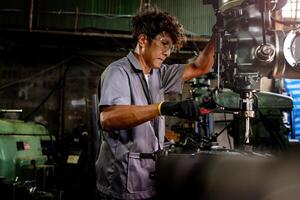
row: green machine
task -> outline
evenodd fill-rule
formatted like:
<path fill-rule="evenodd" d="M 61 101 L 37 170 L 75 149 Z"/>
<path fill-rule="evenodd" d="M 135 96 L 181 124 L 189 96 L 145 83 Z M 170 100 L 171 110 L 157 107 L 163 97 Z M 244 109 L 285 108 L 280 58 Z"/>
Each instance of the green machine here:
<path fill-rule="evenodd" d="M 251 133 L 250 137 L 251 143 L 256 151 L 267 151 L 272 152 L 287 149 L 289 141 L 288 140 L 288 135 L 293 133 L 292 127 L 288 122 L 288 121 L 292 122 L 293 99 L 291 97 L 279 94 L 268 92 L 261 91 L 255 93 L 254 104 L 253 109 L 255 113 L 254 117 L 251 118 Z M 245 129 L 243 122 L 243 116 L 241 116 L 241 112 L 237 112 L 234 116 L 230 131 L 232 136 L 234 137 L 234 143 L 236 148 L 242 148 L 245 141 L 245 135 L 243 134 Z M 215 99 L 219 105 L 223 105 L 227 110 L 239 110 L 240 101 L 241 101 L 240 95 L 234 92 L 230 91 L 226 91 L 221 93 L 215 93 Z"/>
<path fill-rule="evenodd" d="M 0 119 L 0 176 L 4 177 L 8 180 L 14 181 L 21 178 L 23 179 L 29 178 L 37 168 L 49 168 L 49 166 L 46 167 L 47 156 L 43 154 L 42 150 L 41 141 L 50 141 L 51 139 L 46 128 L 42 125 L 18 120 Z"/>
<path fill-rule="evenodd" d="M 253 110 L 254 114 L 250 119 L 250 144 L 253 148 L 254 151 L 274 153 L 275 152 L 284 150 L 288 148 L 288 135 L 293 133 L 291 122 L 293 104 L 293 100 L 291 97 L 269 92 L 261 91 L 255 93 L 253 99 Z M 221 91 L 210 91 L 206 89 L 198 88 L 194 88 L 193 92 L 193 96 L 196 101 L 202 102 L 206 99 L 212 99 L 208 102 L 213 102 L 214 112 L 221 112 L 233 114 L 233 118 L 228 123 L 226 128 L 228 133 L 234 138 L 234 148 L 239 149 L 244 149 L 245 141 L 245 128 L 243 112 L 240 107 L 242 99 L 238 93 L 228 89 L 224 89 Z"/>

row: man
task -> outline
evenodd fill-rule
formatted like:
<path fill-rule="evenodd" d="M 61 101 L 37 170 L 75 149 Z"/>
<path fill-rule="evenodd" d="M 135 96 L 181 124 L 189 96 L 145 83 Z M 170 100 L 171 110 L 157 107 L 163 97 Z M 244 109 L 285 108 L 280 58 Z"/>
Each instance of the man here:
<path fill-rule="evenodd" d="M 162 150 L 164 141 L 165 125 L 163 115 L 171 115 L 186 118 L 197 116 L 197 108 L 193 101 L 171 102 L 164 102 L 164 94 L 182 91 L 183 82 L 209 72 L 213 64 L 214 48 L 214 43 L 212 39 L 193 63 L 182 65 L 178 64 L 170 65 L 163 64 L 164 60 L 168 57 L 174 49 L 181 47 L 185 39 L 182 26 L 172 15 L 155 10 L 140 13 L 132 19 L 133 37 L 136 43 L 135 49 L 125 57 L 110 64 L 103 73 L 101 77 L 100 92 L 101 96 L 99 105 L 100 111 L 100 121 L 103 131 L 104 138 L 96 164 L 97 182 L 97 189 L 104 199 L 149 199 L 156 196 L 154 180 L 151 176 L 155 170 L 155 162 L 152 156 L 154 152 Z"/>

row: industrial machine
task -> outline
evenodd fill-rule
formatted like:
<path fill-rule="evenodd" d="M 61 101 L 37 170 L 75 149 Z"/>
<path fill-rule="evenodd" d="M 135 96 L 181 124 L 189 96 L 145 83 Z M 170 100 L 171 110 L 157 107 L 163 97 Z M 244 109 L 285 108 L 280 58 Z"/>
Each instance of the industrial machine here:
<path fill-rule="evenodd" d="M 211 91 L 211 90 L 200 88 L 193 88 L 193 98 L 205 105 L 204 112 L 195 123 L 195 127 L 194 132 L 190 135 L 197 135 L 198 139 L 193 138 L 193 140 L 197 140 L 199 144 L 198 146 L 193 146 L 202 150 L 210 150 L 212 146 L 218 145 L 217 142 L 217 137 L 225 132 L 233 138 L 233 144 L 230 144 L 231 149 L 245 150 L 246 140 L 244 133 L 245 127 L 243 123 L 244 118 L 241 114 L 240 105 L 240 95 L 232 90 L 227 89 Z M 269 153 L 277 153 L 286 150 L 288 146 L 288 135 L 292 133 L 291 125 L 286 122 L 285 116 L 292 118 L 293 101 L 291 97 L 269 92 L 262 91 L 258 92 L 255 92 L 255 102 L 254 106 L 255 114 L 251 120 L 250 134 L 248 140 L 252 142 L 247 144 L 251 147 L 250 151 Z M 216 130 L 216 126 L 218 122 L 214 117 L 214 113 L 223 114 L 223 116 L 230 115 L 230 119 L 224 118 L 221 132 Z M 293 119 L 289 119 L 290 123 Z M 219 148 L 223 148 L 220 145 Z"/>
<path fill-rule="evenodd" d="M 0 137 L 1 155 L 0 164 L 1 168 L 0 175 L 5 177 L 10 180 L 15 180 L 20 178 L 25 175 L 20 172 L 26 169 L 36 167 L 45 166 L 47 160 L 47 156 L 42 154 L 42 150 L 41 141 L 43 140 L 50 141 L 50 137 L 45 127 L 41 125 L 32 123 L 27 123 L 18 120 L 14 120 L 0 119 Z"/>
<path fill-rule="evenodd" d="M 251 126 L 251 120 L 254 119 L 260 109 L 254 107 L 258 100 L 256 96 L 258 86 L 260 83 L 261 77 L 266 76 L 272 78 L 295 75 L 290 71 L 298 69 L 297 62 L 294 45 L 296 34 L 293 34 L 294 30 L 288 33 L 275 30 L 272 20 L 272 12 L 276 11 L 284 5 L 283 1 L 242 1 L 211 1 L 216 11 L 216 16 L 220 27 L 217 32 L 216 65 L 218 75 L 218 89 L 229 88 L 240 95 L 239 106 L 238 105 L 241 125 L 240 127 L 244 133 L 245 144 L 250 144 Z M 273 97 L 275 104 L 278 98 Z"/>
<path fill-rule="evenodd" d="M 11 200 L 58 200 L 81 199 L 94 199 L 93 189 L 94 183 L 94 157 L 89 155 L 87 127 L 83 124 L 77 128 L 67 137 L 58 141 L 54 136 L 49 133 L 45 125 L 38 123 L 19 120 L 10 118 L 17 118 L 17 113 L 23 110 L 0 109 L 1 116 L 0 121 L 0 199 Z M 92 111 L 96 114 L 96 110 Z M 94 108 L 96 108 L 96 102 Z"/>
<path fill-rule="evenodd" d="M 299 35 L 299 29 L 295 28 L 289 31 L 275 30 L 274 22 L 287 23 L 273 18 L 275 12 L 281 9 L 287 1 L 273 0 L 204 0 L 203 4 L 211 4 L 215 11 L 217 22 L 215 29 L 216 44 L 215 61 L 216 85 L 215 89 L 200 88 L 196 83 L 193 89 L 193 97 L 202 104 L 204 108 L 210 108 L 202 114 L 197 122 L 202 122 L 211 113 L 231 113 L 233 117 L 225 128 L 234 139 L 234 149 L 216 148 L 214 143 L 216 138 L 219 134 L 208 128 L 205 132 L 203 141 L 209 141 L 210 145 L 205 145 L 211 148 L 201 148 L 191 153 L 179 153 L 170 151 L 159 158 L 157 164 L 158 190 L 162 198 L 183 199 L 282 199 L 296 199 L 300 193 L 292 188 L 299 188 L 299 181 L 294 178 L 298 173 L 299 162 L 296 156 L 288 151 L 289 147 L 288 134 L 292 131 L 291 124 L 285 124 L 283 117 L 285 112 L 290 118 L 293 105 L 292 98 L 279 94 L 260 91 L 261 77 L 267 77 L 275 79 L 284 77 L 291 78 L 300 78 L 300 72 Z M 203 123 L 209 128 L 211 123 Z"/>
<path fill-rule="evenodd" d="M 288 142 L 288 135 L 293 133 L 292 124 L 292 119 L 293 99 L 287 96 L 275 93 L 260 91 L 261 81 L 262 77 L 276 79 L 284 77 L 289 78 L 299 78 L 300 74 L 299 59 L 300 61 L 299 44 L 299 29 L 295 28 L 289 31 L 277 30 L 275 27 L 275 22 L 293 24 L 291 21 L 287 22 L 281 21 L 274 18 L 274 13 L 278 11 L 285 5 L 287 1 L 265 0 L 204 0 L 203 4 L 211 4 L 214 10 L 217 20 L 216 26 L 213 28 L 216 41 L 214 75 L 209 77 L 204 77 L 194 80 L 190 83 L 192 90 L 193 98 L 202 104 L 204 108 L 210 108 L 211 111 L 202 115 L 195 123 L 194 135 L 202 136 L 202 144 L 198 146 L 206 148 L 214 145 L 216 138 L 220 133 L 214 133 L 212 121 L 214 121 L 212 113 L 231 113 L 234 119 L 227 125 L 226 129 L 234 139 L 234 148 L 242 150 L 266 151 L 268 152 L 281 151 L 287 148 Z M 215 85 L 211 88 L 209 80 L 213 78 L 217 79 Z M 286 115 L 290 119 L 283 119 Z M 289 124 L 285 122 L 289 120 Z"/>
<path fill-rule="evenodd" d="M 252 125 L 258 120 L 262 122 L 265 127 L 264 132 L 270 132 L 270 140 L 275 140 L 283 146 L 288 141 L 286 136 L 290 130 L 278 132 L 287 128 L 289 128 L 282 124 L 276 128 L 278 130 L 271 130 L 273 122 L 269 118 L 275 118 L 270 115 L 270 109 L 277 113 L 277 118 L 281 121 L 284 112 L 290 112 L 292 109 L 292 99 L 283 95 L 259 92 L 259 88 L 262 77 L 277 78 L 286 77 L 293 78 L 300 77 L 299 70 L 300 53 L 296 48 L 300 45 L 297 39 L 299 35 L 298 29 L 288 31 L 276 30 L 274 25 L 275 21 L 273 17 L 274 13 L 279 10 L 285 5 L 286 1 L 252 0 L 205 0 L 203 4 L 212 4 L 215 11 L 217 20 L 216 28 L 216 38 L 215 71 L 218 75 L 217 86 L 211 96 L 215 103 L 225 111 L 233 111 L 237 113 L 234 116 L 236 124 L 234 130 L 234 136 L 236 147 L 240 147 L 246 145 L 251 145 L 255 139 L 252 133 Z M 233 93 L 228 95 L 222 94 L 223 90 L 226 94 L 226 89 L 230 89 Z M 226 105 L 226 101 L 229 101 L 231 105 Z"/>
<path fill-rule="evenodd" d="M 50 189 L 53 188 L 53 182 L 55 170 L 55 167 L 48 157 L 47 152 L 53 143 L 53 139 L 49 134 L 45 126 L 31 122 L 25 122 L 20 120 L 4 119 L 0 119 L 0 192 L 1 198 L 18 200 L 25 199 L 39 199 L 43 200 L 45 199 L 54 200 L 61 199 L 63 193 L 55 189 L 55 191 Z"/>

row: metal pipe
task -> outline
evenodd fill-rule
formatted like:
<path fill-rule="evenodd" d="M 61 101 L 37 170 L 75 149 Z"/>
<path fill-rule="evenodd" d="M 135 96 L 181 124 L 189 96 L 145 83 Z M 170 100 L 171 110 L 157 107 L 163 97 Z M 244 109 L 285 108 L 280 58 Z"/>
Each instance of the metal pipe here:
<path fill-rule="evenodd" d="M 76 8 L 75 16 L 74 23 L 74 31 L 77 32 L 78 24 L 78 20 L 79 16 L 78 18 L 79 11 L 79 9 L 77 6 Z"/>
<path fill-rule="evenodd" d="M 117 38 L 132 39 L 132 35 L 128 34 L 124 34 L 106 33 L 88 32 L 80 32 L 62 31 L 44 30 L 36 29 L 32 29 L 31 33 L 36 33 L 53 34 L 68 35 L 83 36 L 102 37 L 113 38 Z M 209 40 L 209 38 L 208 37 L 200 36 L 188 36 L 187 38 L 187 42 L 208 42 Z M 29 31 L 24 29 L 6 28 L 0 27 L 0 31 L 5 31 L 22 32 L 26 32 Z"/>
<path fill-rule="evenodd" d="M 34 4 L 34 0 L 30 0 L 30 4 L 29 17 L 28 22 L 29 20 L 28 27 L 30 33 L 32 31 L 32 27 L 33 15 Z"/>
<path fill-rule="evenodd" d="M 24 13 L 24 10 L 20 9 L 0 9 L 0 12 L 13 12 Z"/>
<path fill-rule="evenodd" d="M 265 30 L 266 29 L 265 25 L 266 27 L 265 22 L 265 15 L 266 9 L 265 0 L 261 0 L 260 3 L 261 20 L 262 31 L 263 43 L 265 46 L 266 42 L 266 35 Z"/>
<path fill-rule="evenodd" d="M 23 110 L 21 109 L 0 109 L 0 113 L 3 113 L 1 112 L 6 113 L 12 113 L 23 112 Z"/>
<path fill-rule="evenodd" d="M 124 15 L 116 14 L 107 14 L 95 13 L 79 12 L 77 14 L 76 10 L 75 12 L 71 11 L 63 11 L 59 10 L 61 11 L 39 11 L 38 14 L 44 14 L 61 15 L 74 15 L 78 14 L 78 16 L 93 16 L 98 17 L 115 18 L 131 18 L 135 16 L 136 15 L 128 15 L 122 14 Z"/>
<path fill-rule="evenodd" d="M 87 32 L 80 32 L 62 31 L 56 31 L 46 30 L 32 29 L 31 33 L 38 33 L 53 34 L 70 35 L 87 36 L 93 36 L 106 37 L 123 38 L 131 38 L 133 37 L 129 34 L 125 35 L 126 34 L 121 34 L 105 33 Z M 6 28 L 0 27 L 0 31 L 4 31 L 21 32 L 26 32 L 29 31 L 24 29 Z"/>

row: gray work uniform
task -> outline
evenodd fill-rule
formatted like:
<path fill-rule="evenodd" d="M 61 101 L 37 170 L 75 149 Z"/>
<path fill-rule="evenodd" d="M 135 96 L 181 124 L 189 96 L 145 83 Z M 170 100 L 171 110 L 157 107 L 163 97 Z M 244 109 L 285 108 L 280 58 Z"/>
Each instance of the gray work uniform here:
<path fill-rule="evenodd" d="M 96 163 L 97 183 L 97 187 L 98 191 L 116 198 L 125 199 L 142 199 L 152 197 L 156 195 L 153 180 L 149 176 L 151 172 L 155 171 L 155 163 L 153 159 L 148 159 L 140 158 L 140 153 L 152 153 L 163 148 L 165 129 L 165 120 L 162 115 L 152 120 L 141 124 L 130 129 L 122 130 L 115 130 L 111 132 L 107 132 L 103 131 L 104 140 L 101 146 L 99 155 Z M 103 73 L 101 77 L 100 96 L 100 101 L 99 106 L 122 105 L 147 105 L 149 102 L 142 85 L 141 78 L 137 73 L 143 73 L 141 68 L 137 60 L 131 51 L 127 56 L 110 64 Z M 182 78 L 184 66 L 179 64 L 167 65 L 163 64 L 160 69 L 153 69 L 148 80 L 151 103 L 157 103 L 164 100 L 164 94 L 173 92 L 180 93 L 182 90 L 183 82 Z"/>

